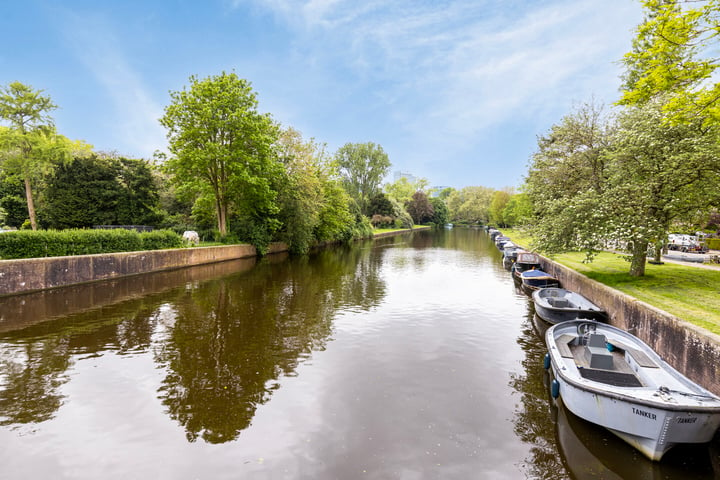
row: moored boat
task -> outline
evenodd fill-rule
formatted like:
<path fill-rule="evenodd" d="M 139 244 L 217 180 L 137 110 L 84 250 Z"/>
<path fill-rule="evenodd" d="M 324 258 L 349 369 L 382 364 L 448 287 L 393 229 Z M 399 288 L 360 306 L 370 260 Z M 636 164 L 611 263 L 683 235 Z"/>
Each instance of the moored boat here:
<path fill-rule="evenodd" d="M 495 244 L 498 249 L 502 251 L 504 247 L 507 243 L 511 243 L 511 239 L 510 238 L 506 236 L 500 235 L 495 238 Z"/>
<path fill-rule="evenodd" d="M 546 342 L 549 350 L 545 360 L 545 368 L 551 368 L 554 378 L 551 387 L 552 397 L 561 397 L 565 406 L 577 416 L 604 427 L 636 448 L 651 460 L 659 461 L 665 453 L 679 443 L 704 443 L 711 440 L 720 425 L 720 398 L 679 373 L 641 340 L 627 332 L 612 326 L 593 321 L 573 320 L 554 325 L 545 332 Z"/>
<path fill-rule="evenodd" d="M 519 252 L 523 251 L 519 246 L 513 245 L 509 247 L 506 245 L 503 249 L 503 265 L 505 269 L 510 270 L 513 264 L 516 260 Z"/>
<path fill-rule="evenodd" d="M 513 279 L 517 285 L 521 285 L 522 281 L 521 276 L 522 272 L 533 269 L 539 269 L 541 266 L 539 255 L 531 252 L 518 252 L 517 257 L 511 268 Z"/>
<path fill-rule="evenodd" d="M 539 269 L 533 269 L 524 271 L 520 274 L 522 290 L 529 296 L 532 296 L 534 291 L 542 288 L 555 287 L 560 287 L 560 283 L 558 279 L 552 276 L 548 273 Z"/>
<path fill-rule="evenodd" d="M 607 320 L 607 313 L 589 300 L 580 294 L 566 289 L 555 287 L 549 287 L 535 290 L 532 294 L 536 314 L 542 319 L 547 322 L 553 324 L 576 319 L 585 319 L 601 321 Z"/>

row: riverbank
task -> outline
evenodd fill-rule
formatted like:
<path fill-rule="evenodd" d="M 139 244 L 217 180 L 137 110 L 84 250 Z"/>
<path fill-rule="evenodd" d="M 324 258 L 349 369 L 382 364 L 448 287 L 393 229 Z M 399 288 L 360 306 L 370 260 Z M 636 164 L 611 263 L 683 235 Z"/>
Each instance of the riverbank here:
<path fill-rule="evenodd" d="M 720 297 L 717 286 L 720 285 L 720 265 L 678 261 L 674 257 L 664 258 L 664 264 L 647 263 L 644 277 L 634 277 L 629 274 L 629 264 L 622 253 L 600 252 L 591 263 L 585 262 L 585 254 L 580 251 L 549 256 L 552 260 L 603 284 L 671 314 L 688 322 L 720 335 Z M 531 239 L 515 231 L 506 229 L 505 233 L 512 238 L 514 243 L 521 245 L 527 245 Z"/>
<path fill-rule="evenodd" d="M 720 325 L 720 300 L 717 294 L 717 287 L 720 283 L 720 271 L 711 269 L 701 269 L 691 265 L 647 265 L 646 275 L 642 277 L 631 277 L 628 272 L 628 264 L 617 254 L 602 251 L 592 263 L 583 263 L 584 254 L 576 253 L 558 255 L 551 257 L 542 257 L 544 270 L 558 279 L 564 288 L 581 294 L 609 313 L 610 324 L 628 331 L 645 342 L 671 365 L 692 380 L 720 396 L 720 336 L 716 333 Z M 522 242 L 513 240 L 517 245 Z"/>
<path fill-rule="evenodd" d="M 257 257 L 257 251 L 251 244 L 241 244 L 160 250 L 104 254 L 10 260 L 0 260 L 0 296 L 14 295 L 125 277 L 159 272 L 228 261 Z M 418 227 L 414 228 L 380 232 L 373 237 L 377 238 L 403 234 L 431 227 Z M 280 243 L 274 243 L 269 246 L 268 255 L 272 255 L 287 252 L 287 245 Z"/>

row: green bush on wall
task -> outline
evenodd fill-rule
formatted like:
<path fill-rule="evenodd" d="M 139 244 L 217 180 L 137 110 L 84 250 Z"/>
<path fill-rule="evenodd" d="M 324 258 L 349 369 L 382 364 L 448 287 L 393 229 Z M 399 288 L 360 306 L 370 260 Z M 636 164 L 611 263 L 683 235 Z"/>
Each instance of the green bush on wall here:
<path fill-rule="evenodd" d="M 0 234 L 0 259 L 16 259 L 110 253 L 171 248 L 183 247 L 182 237 L 176 233 L 169 230 L 164 230 L 139 233 L 135 231 L 122 229 L 102 230 L 91 230 L 73 229 L 71 230 L 52 230 L 40 231 L 22 230 L 4 233 Z"/>

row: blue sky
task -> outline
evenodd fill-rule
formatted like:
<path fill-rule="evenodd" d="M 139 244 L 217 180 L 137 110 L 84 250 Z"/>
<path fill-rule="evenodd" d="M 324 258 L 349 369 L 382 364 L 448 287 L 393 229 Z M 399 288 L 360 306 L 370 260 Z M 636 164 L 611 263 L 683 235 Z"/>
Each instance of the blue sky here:
<path fill-rule="evenodd" d="M 630 49 L 635 27 L 642 19 L 641 6 L 634 0 L 182 0 L 26 0 L 4 2 L 0 23 L 0 86 L 16 80 L 46 92 L 60 108 L 53 113 L 58 131 L 69 138 L 84 140 L 98 149 L 138 158 L 151 158 L 154 151 L 166 149 L 165 131 L 158 121 L 169 102 L 169 92 L 184 89 L 191 74 L 203 78 L 231 70 L 251 82 L 259 97 L 259 110 L 327 145 L 330 153 L 349 141 L 380 143 L 391 159 L 393 171 L 400 170 L 428 179 L 431 185 L 504 187 L 520 185 L 538 137 L 579 103 L 593 98 L 609 104 L 617 100 L 622 55 Z"/>

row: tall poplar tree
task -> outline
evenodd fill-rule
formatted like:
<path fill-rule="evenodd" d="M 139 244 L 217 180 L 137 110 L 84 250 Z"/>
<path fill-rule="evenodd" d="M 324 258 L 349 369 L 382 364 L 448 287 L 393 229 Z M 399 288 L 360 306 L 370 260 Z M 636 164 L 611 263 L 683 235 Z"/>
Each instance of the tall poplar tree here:
<path fill-rule="evenodd" d="M 347 143 L 336 152 L 336 159 L 343 184 L 350 195 L 357 203 L 363 213 L 367 216 L 370 198 L 380 192 L 381 181 L 388 172 L 391 166 L 389 158 L 380 145 L 370 142 L 361 144 Z"/>

